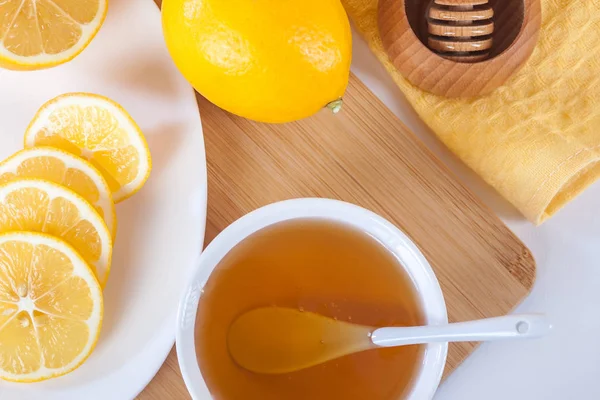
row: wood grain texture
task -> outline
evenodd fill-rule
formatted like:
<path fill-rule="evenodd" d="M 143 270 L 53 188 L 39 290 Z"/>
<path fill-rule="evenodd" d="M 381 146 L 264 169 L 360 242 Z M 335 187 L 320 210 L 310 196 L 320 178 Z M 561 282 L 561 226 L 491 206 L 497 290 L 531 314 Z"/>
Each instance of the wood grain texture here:
<path fill-rule="evenodd" d="M 524 64 L 532 53 L 538 38 L 541 21 L 541 7 L 540 0 L 490 0 L 489 4 L 493 9 L 495 29 L 493 35 L 489 58 L 476 62 L 461 62 L 436 53 L 428 48 L 428 28 L 427 17 L 431 0 L 379 0 L 378 16 L 380 33 L 383 44 L 393 64 L 404 77 L 414 85 L 428 92 L 447 97 L 471 97 L 486 94 L 500 86 Z M 459 1 L 447 0 L 440 3 L 447 7 L 455 6 Z"/>
<path fill-rule="evenodd" d="M 281 125 L 260 124 L 231 115 L 198 96 L 206 144 L 209 183 L 208 212 L 206 243 L 210 242 L 222 229 L 243 215 L 259 207 L 276 201 L 299 197 L 329 197 L 354 203 L 375 211 L 394 223 L 415 241 L 432 265 L 441 284 L 447 304 L 450 320 L 458 321 L 503 315 L 509 312 L 528 294 L 535 278 L 535 263 L 529 251 L 496 216 L 465 188 L 439 160 L 355 77 L 351 76 L 343 110 L 336 116 L 325 110 L 313 117 L 296 123 Z M 138 398 L 145 400 L 188 399 L 173 352 L 155 379 Z M 446 375 L 455 369 L 475 348 L 475 343 L 450 344 Z"/>

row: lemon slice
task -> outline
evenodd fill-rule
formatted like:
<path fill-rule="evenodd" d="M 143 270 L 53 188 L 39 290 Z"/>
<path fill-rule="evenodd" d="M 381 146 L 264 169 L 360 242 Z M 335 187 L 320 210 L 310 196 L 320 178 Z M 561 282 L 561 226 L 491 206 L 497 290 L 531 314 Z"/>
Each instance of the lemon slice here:
<path fill-rule="evenodd" d="M 66 374 L 81 365 L 92 352 L 98 339 L 103 317 L 103 299 L 101 289 L 90 268 L 76 251 L 63 241 L 48 235 L 25 232 L 0 234 L 0 379 L 21 382 L 39 381 Z"/>
<path fill-rule="evenodd" d="M 0 165 L 0 184 L 23 178 L 30 178 L 46 180 L 65 186 L 81 196 L 96 208 L 98 212 L 103 218 L 114 239 L 116 232 L 116 219 L 115 208 L 111 192 L 104 178 L 89 162 L 64 151 L 48 147 L 39 147 L 20 151 L 4 161 Z"/>
<path fill-rule="evenodd" d="M 113 194 L 114 201 L 118 203 L 139 191 L 148 178 L 151 170 L 151 162 L 150 153 L 145 139 L 138 126 L 122 107 L 108 98 L 86 93 L 69 93 L 51 100 L 41 107 L 27 129 L 25 136 L 25 147 L 45 145 L 60 148 L 90 161 L 105 177 Z"/>
<path fill-rule="evenodd" d="M 32 70 L 46 68 L 67 62 L 84 50 L 99 30 L 107 14 L 107 0 L 1 0 L 0 5 L 0 66 L 11 69 L 22 70 Z"/>
<path fill-rule="evenodd" d="M 99 214 L 88 202 L 74 192 L 47 180 L 19 180 L 0 186 L 0 233 L 11 231 L 21 231 L 42 232 L 61 238 L 75 248 L 84 259 L 93 269 L 101 285 L 105 285 L 109 274 L 112 249 L 112 240 L 109 230 Z"/>

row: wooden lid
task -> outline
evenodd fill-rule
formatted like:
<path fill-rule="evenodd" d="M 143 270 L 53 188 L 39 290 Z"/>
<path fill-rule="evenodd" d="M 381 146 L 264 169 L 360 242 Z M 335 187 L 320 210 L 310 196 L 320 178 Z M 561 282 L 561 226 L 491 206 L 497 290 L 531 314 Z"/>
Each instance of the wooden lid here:
<path fill-rule="evenodd" d="M 427 48 L 428 38 L 419 39 L 410 24 L 406 13 L 407 1 L 411 1 L 409 9 L 414 13 L 419 12 L 423 14 L 410 16 L 416 29 L 421 29 L 425 35 L 429 35 L 427 26 L 423 23 L 426 17 L 425 12 L 426 3 L 416 0 L 379 0 L 378 16 L 381 39 L 391 61 L 402 75 L 414 85 L 426 91 L 446 97 L 471 97 L 486 94 L 500 86 L 526 62 L 536 45 L 541 23 L 541 7 L 540 0 L 499 0 L 491 2 L 497 17 L 491 52 L 492 58 L 477 62 L 476 58 L 465 59 L 463 54 L 458 54 L 455 59 L 447 59 Z M 508 29 L 514 32 L 515 39 L 509 45 L 503 35 Z M 465 3 L 456 0 L 436 0 L 448 6 Z M 522 13 L 515 12 L 515 2 L 521 5 Z M 496 45 L 508 46 L 499 52 L 494 49 Z M 484 55 L 477 51 L 475 58 Z"/>

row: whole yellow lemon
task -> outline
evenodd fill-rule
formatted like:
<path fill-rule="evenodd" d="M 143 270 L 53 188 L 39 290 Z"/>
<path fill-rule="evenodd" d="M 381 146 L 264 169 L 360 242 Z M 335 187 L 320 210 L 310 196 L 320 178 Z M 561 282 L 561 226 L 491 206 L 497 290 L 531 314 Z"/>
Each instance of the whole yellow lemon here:
<path fill-rule="evenodd" d="M 351 33 L 348 18 L 339 0 L 163 0 L 162 7 L 163 29 L 168 49 L 178 68 L 195 89 L 216 105 L 230 112 L 253 120 L 276 123 L 297 120 L 311 115 L 327 105 L 335 109 L 347 86 L 351 60 Z"/>

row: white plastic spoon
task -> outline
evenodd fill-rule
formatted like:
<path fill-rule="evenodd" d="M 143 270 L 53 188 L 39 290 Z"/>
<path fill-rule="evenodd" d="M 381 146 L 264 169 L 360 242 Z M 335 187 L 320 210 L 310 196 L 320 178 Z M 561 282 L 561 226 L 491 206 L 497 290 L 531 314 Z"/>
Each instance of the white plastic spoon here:
<path fill-rule="evenodd" d="M 266 307 L 252 310 L 242 315 L 233 322 L 228 332 L 228 343 L 230 354 L 238 365 L 250 371 L 268 374 L 288 373 L 310 367 L 346 355 L 379 347 L 388 347 L 438 342 L 487 341 L 507 339 L 537 338 L 545 335 L 551 328 L 545 317 L 537 314 L 521 315 L 513 315 L 444 325 L 374 328 L 332 319 L 315 313 L 280 307 Z"/>

